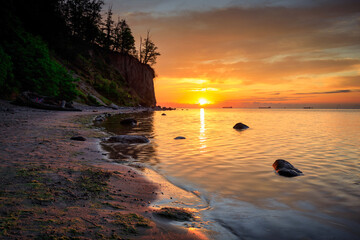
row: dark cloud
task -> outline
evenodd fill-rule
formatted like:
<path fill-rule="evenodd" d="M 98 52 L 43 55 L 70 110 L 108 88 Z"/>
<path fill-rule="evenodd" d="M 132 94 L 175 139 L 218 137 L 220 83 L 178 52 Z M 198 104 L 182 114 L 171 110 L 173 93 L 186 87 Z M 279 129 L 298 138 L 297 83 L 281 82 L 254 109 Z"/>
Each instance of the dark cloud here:
<path fill-rule="evenodd" d="M 321 92 L 317 92 L 301 93 L 296 93 L 294 94 L 301 95 L 307 95 L 322 94 L 327 94 L 342 93 L 346 93 L 355 92 L 352 90 L 337 90 L 333 91 Z"/>

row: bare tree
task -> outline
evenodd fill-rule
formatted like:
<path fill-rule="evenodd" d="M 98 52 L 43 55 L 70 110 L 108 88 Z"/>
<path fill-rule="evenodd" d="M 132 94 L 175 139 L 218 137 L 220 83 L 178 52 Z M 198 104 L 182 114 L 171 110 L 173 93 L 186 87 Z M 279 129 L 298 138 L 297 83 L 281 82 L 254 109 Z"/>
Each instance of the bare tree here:
<path fill-rule="evenodd" d="M 140 62 L 147 64 L 152 65 L 156 64 L 156 61 L 157 57 L 161 55 L 158 51 L 158 48 L 150 38 L 150 31 L 147 32 L 147 36 L 144 40 L 144 43 L 140 37 L 140 43 L 139 58 Z"/>

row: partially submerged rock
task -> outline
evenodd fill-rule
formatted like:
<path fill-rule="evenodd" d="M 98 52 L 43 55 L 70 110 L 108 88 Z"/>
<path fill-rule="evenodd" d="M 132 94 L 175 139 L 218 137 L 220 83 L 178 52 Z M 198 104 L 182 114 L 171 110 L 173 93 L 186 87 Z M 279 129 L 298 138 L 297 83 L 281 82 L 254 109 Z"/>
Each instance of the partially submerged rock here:
<path fill-rule="evenodd" d="M 133 119 L 134 118 L 130 118 L 128 119 L 124 119 L 120 121 L 120 124 L 125 125 L 129 125 L 133 126 L 137 124 L 137 120 Z"/>
<path fill-rule="evenodd" d="M 132 135 L 119 135 L 115 136 L 112 136 L 105 141 L 107 143 L 121 143 L 125 144 L 142 143 L 146 143 L 150 142 L 149 139 L 144 136 Z"/>
<path fill-rule="evenodd" d="M 96 116 L 94 120 L 96 122 L 101 122 L 105 121 L 105 117 L 101 115 L 97 116 Z"/>
<path fill-rule="evenodd" d="M 84 137 L 80 136 L 74 136 L 70 138 L 70 140 L 81 141 L 86 141 L 86 139 Z"/>
<path fill-rule="evenodd" d="M 186 139 L 186 138 L 182 136 L 178 136 L 173 139 L 177 140 L 182 139 Z"/>
<path fill-rule="evenodd" d="M 193 219 L 194 218 L 193 214 L 189 211 L 182 208 L 176 208 L 164 207 L 157 211 L 156 212 L 157 215 L 170 219 L 178 221 L 189 221 Z"/>
<path fill-rule="evenodd" d="M 166 114 L 164 113 L 161 114 L 162 116 L 166 116 Z"/>
<path fill-rule="evenodd" d="M 282 159 L 277 159 L 273 164 L 273 166 L 275 170 L 279 175 L 287 177 L 293 177 L 303 175 L 303 173 L 292 165 L 292 164 L 287 161 Z"/>
<path fill-rule="evenodd" d="M 236 124 L 232 127 L 235 129 L 240 130 L 247 129 L 250 127 L 240 122 Z"/>

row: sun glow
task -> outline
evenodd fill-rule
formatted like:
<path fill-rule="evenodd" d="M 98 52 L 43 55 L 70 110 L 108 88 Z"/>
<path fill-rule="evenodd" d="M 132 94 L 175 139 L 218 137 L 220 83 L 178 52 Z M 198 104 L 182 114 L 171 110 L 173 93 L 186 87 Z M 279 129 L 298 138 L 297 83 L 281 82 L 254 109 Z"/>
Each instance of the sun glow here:
<path fill-rule="evenodd" d="M 202 98 L 201 97 L 198 101 L 200 105 L 204 105 L 209 103 L 206 99 Z"/>

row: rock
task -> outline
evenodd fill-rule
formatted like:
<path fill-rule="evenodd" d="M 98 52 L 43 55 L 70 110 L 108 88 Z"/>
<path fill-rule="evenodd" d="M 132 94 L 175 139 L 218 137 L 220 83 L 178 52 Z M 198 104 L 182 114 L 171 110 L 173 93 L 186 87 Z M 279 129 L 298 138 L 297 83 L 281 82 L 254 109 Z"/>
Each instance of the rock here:
<path fill-rule="evenodd" d="M 95 121 L 100 122 L 105 121 L 105 117 L 101 115 L 97 116 L 96 116 L 94 120 Z"/>
<path fill-rule="evenodd" d="M 166 114 L 164 113 L 162 113 L 162 116 L 166 116 Z"/>
<path fill-rule="evenodd" d="M 114 109 L 114 110 L 118 110 L 119 108 L 119 106 L 113 103 L 112 103 L 108 105 L 108 107 Z"/>
<path fill-rule="evenodd" d="M 70 140 L 81 141 L 86 141 L 86 139 L 84 137 L 80 136 L 73 136 L 75 137 L 71 137 Z"/>
<path fill-rule="evenodd" d="M 137 120 L 130 118 L 128 119 L 124 119 L 120 121 L 120 124 L 125 125 L 131 125 L 133 126 L 137 124 Z"/>
<path fill-rule="evenodd" d="M 126 144 L 139 143 L 146 143 L 150 142 L 149 139 L 144 136 L 132 135 L 116 135 L 118 136 L 113 136 L 107 139 L 105 142 L 112 143 L 122 143 Z"/>
<path fill-rule="evenodd" d="M 193 219 L 194 217 L 192 213 L 192 212 L 189 211 L 182 208 L 175 208 L 169 207 L 165 207 L 158 210 L 156 211 L 157 215 L 161 216 L 162 217 L 178 221 L 189 221 Z"/>
<path fill-rule="evenodd" d="M 182 136 L 178 136 L 173 139 L 177 140 L 182 139 L 186 139 L 186 138 Z"/>
<path fill-rule="evenodd" d="M 303 173 L 292 165 L 292 164 L 285 160 L 279 159 L 273 163 L 273 166 L 275 170 L 279 175 L 287 177 L 293 177 L 303 175 Z"/>
<path fill-rule="evenodd" d="M 248 126 L 242 123 L 239 123 L 235 124 L 233 128 L 239 130 L 241 130 L 249 128 Z"/>

